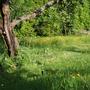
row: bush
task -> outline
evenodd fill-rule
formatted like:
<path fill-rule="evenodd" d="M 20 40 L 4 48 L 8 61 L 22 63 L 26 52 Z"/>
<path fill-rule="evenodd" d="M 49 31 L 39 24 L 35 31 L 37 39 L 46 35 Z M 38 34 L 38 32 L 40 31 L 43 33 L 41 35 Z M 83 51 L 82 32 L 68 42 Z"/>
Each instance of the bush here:
<path fill-rule="evenodd" d="M 51 7 L 47 10 L 45 10 L 45 12 L 40 16 L 36 18 L 33 22 L 31 21 L 32 22 L 26 21 L 28 22 L 23 22 L 18 29 L 20 29 L 19 35 L 22 36 L 26 36 L 27 34 L 31 36 L 35 35 L 40 36 L 50 36 L 63 35 L 61 34 L 65 35 L 74 34 L 80 32 L 82 30 L 90 30 L 90 0 L 63 0 L 62 2 L 61 0 L 59 4 L 58 2 L 58 4 Z M 12 15 L 11 14 L 12 18 L 20 16 L 26 13 L 26 12 L 30 12 L 34 10 L 39 7 L 40 7 L 48 1 L 49 0 L 43 0 L 45 1 L 41 0 L 42 1 L 32 0 L 31 1 L 29 0 L 25 1 L 25 0 L 22 1 L 22 0 L 19 1 L 20 5 L 18 5 L 18 1 L 13 0 L 13 4 L 16 4 L 15 7 L 12 7 L 13 14 Z"/>

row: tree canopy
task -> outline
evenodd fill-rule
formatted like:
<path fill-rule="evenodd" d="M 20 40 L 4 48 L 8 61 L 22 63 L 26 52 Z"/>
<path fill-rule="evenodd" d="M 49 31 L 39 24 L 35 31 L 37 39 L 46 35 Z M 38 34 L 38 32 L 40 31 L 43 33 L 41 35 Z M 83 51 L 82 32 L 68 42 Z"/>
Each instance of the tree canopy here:
<path fill-rule="evenodd" d="M 30 27 L 32 30 L 30 31 L 34 31 L 33 33 L 37 35 L 43 36 L 44 34 L 44 36 L 66 34 L 74 34 L 81 31 L 82 30 L 90 30 L 90 0 L 56 0 L 58 3 L 46 10 L 45 11 L 41 16 L 35 19 L 35 22 L 33 19 L 32 22 L 24 22 L 24 24 L 22 22 L 21 28 L 18 28 L 22 30 L 20 31 L 23 32 L 22 28 L 23 29 L 28 28 L 28 31 Z M 12 0 L 11 3 L 11 19 L 18 18 L 20 16 L 31 13 L 36 10 L 36 9 L 41 7 L 50 0 L 39 0 L 41 1 L 33 0 Z M 27 25 L 23 25 L 25 24 L 27 24 Z M 26 26 L 29 25 L 29 27 Z"/>
<path fill-rule="evenodd" d="M 11 48 L 9 47 L 14 47 L 15 50 L 16 43 L 15 42 L 16 38 L 12 30 L 14 29 L 17 31 L 16 34 L 16 35 L 21 37 L 28 36 L 47 36 L 64 35 L 74 34 L 78 33 L 83 30 L 89 31 L 90 29 L 90 0 L 39 0 L 41 1 L 33 0 L 1 0 L 0 4 L 1 14 L 1 15 L 3 19 L 3 23 L 0 28 L 0 34 L 1 32 L 3 36 L 4 34 L 4 38 L 7 44 L 9 43 L 8 47 L 9 49 Z M 11 40 L 9 40 L 7 39 L 12 38 L 11 41 L 12 42 L 8 42 Z M 9 8 L 5 7 L 8 6 Z M 6 32 L 9 31 L 8 33 Z M 10 43 L 11 43 L 11 46 L 10 45 Z"/>

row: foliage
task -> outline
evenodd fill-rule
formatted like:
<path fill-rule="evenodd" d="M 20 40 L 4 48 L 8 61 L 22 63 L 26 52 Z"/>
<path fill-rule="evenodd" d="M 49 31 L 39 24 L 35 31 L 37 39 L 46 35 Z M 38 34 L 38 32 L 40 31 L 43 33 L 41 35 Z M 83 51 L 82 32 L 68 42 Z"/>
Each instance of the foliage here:
<path fill-rule="evenodd" d="M 6 53 L 4 42 L 2 42 L 2 38 L 0 36 L 0 90 L 90 90 L 90 36 L 56 36 L 57 35 L 62 35 L 74 34 L 81 31 L 82 30 L 90 30 L 90 0 L 61 0 L 61 2 L 56 5 L 55 5 L 47 10 L 40 16 L 31 21 L 27 21 L 21 22 L 17 27 L 16 25 L 15 32 L 18 37 L 19 37 L 20 47 L 19 51 L 17 56 L 13 58 L 8 57 L 7 52 Z M 41 1 L 35 0 L 11 0 L 11 20 L 18 17 L 19 16 L 29 13 L 34 10 L 40 7 L 44 4 L 50 0 L 39 0 Z M 34 36 L 55 36 L 57 37 L 32 37 Z"/>
<path fill-rule="evenodd" d="M 19 16 L 29 13 L 34 10 L 40 7 L 44 4 L 45 4 L 45 2 L 49 1 L 47 0 L 39 0 L 41 1 L 33 0 L 11 0 L 11 18 L 13 19 L 18 17 Z"/>
<path fill-rule="evenodd" d="M 77 5 L 75 9 L 76 14 L 75 12 L 74 24 L 74 28 L 76 31 L 79 30 L 90 30 L 90 17 L 89 19 L 90 15 L 90 1 L 88 0 L 82 0 L 81 4 L 78 3 L 78 7 Z"/>
<path fill-rule="evenodd" d="M 6 56 L 6 51 L 3 55 L 0 51 L 0 90 L 42 90 L 90 90 L 90 36 L 69 36 L 63 37 L 65 36 L 58 36 L 56 37 L 44 37 L 32 38 L 28 37 L 21 40 L 20 43 L 21 47 L 19 50 L 18 56 L 13 59 Z M 2 64 L 2 69 L 1 67 Z"/>
<path fill-rule="evenodd" d="M 49 8 L 51 9 L 46 10 L 43 14 L 44 15 L 42 15 L 36 19 L 36 21 L 34 25 L 34 28 L 37 35 L 42 36 L 46 36 L 59 35 L 60 33 L 60 19 L 59 21 L 60 18 L 58 12 L 57 14 L 57 9 L 53 7 Z M 54 22 L 55 22 L 55 23 L 54 24 Z"/>
<path fill-rule="evenodd" d="M 24 24 L 23 24 L 17 29 L 23 28 L 24 28 L 24 30 L 25 31 L 21 31 L 27 33 L 30 29 L 36 34 L 34 35 L 43 36 L 48 36 L 59 35 L 64 34 L 62 35 L 74 34 L 82 31 L 83 30 L 90 30 L 90 0 L 63 0 L 61 1 L 56 5 L 55 5 L 47 10 L 45 10 L 45 12 L 40 16 L 36 18 L 34 22 L 27 23 L 29 22 L 27 21 L 24 26 Z M 34 10 L 40 7 L 45 4 L 45 3 L 49 1 L 47 0 L 39 0 L 41 1 L 33 0 L 13 0 L 11 4 L 11 13 L 12 19 L 25 14 L 28 13 L 29 13 Z M 26 29 L 28 25 L 28 27 L 31 27 L 27 29 Z M 20 29 L 22 30 L 23 30 L 23 29 Z M 30 24 L 32 25 L 29 25 Z"/>
<path fill-rule="evenodd" d="M 32 21 L 25 21 L 23 22 L 15 28 L 16 35 L 21 38 L 24 38 L 26 36 L 35 36 L 34 28 L 32 27 L 33 25 L 34 20 Z"/>

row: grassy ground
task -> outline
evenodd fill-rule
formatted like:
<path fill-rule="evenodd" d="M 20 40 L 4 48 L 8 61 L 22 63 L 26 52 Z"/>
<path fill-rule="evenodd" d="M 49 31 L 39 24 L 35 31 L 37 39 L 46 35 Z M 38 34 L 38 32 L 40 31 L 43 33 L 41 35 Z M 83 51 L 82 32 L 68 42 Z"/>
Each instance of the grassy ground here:
<path fill-rule="evenodd" d="M 67 37 L 62 36 L 58 37 L 47 37 L 39 38 L 41 37 L 35 38 L 25 37 L 24 39 L 20 39 L 20 48 L 18 54 L 18 56 L 13 59 L 8 57 L 5 51 L 5 46 L 2 46 L 3 41 L 0 46 L 0 62 L 2 66 L 0 66 L 0 90 L 90 90 L 90 36 L 65 36 Z"/>

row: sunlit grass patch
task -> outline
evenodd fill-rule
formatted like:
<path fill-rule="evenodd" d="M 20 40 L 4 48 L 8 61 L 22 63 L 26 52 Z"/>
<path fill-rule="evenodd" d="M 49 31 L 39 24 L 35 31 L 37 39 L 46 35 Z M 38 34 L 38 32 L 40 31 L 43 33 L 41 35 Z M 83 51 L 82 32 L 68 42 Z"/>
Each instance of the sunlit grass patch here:
<path fill-rule="evenodd" d="M 1 74 L 1 70 L 0 72 L 0 90 L 23 90 L 89 90 L 90 88 L 90 38 L 89 38 L 90 36 L 59 36 L 55 37 L 38 37 L 34 38 L 26 37 L 22 40 L 21 38 L 20 41 L 20 46 L 18 54 L 13 60 L 13 58 L 9 58 L 7 54 L 5 53 L 1 53 L 0 60 L 0 64 L 3 66 L 4 70 Z"/>

